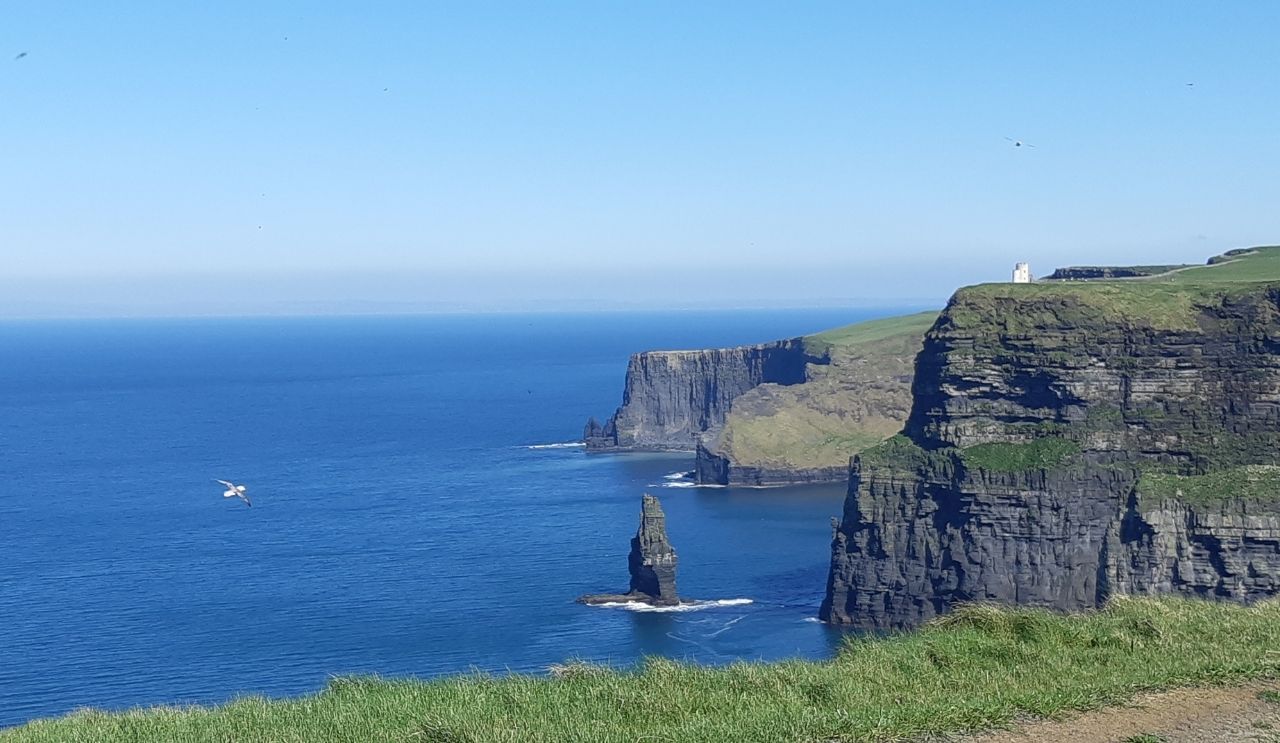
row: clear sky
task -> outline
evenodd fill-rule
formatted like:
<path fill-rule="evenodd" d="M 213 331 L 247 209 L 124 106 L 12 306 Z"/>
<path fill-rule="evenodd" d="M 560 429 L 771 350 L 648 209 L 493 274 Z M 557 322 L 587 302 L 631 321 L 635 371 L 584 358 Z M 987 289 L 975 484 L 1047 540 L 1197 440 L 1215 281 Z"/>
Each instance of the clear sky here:
<path fill-rule="evenodd" d="M 0 8 L 0 314 L 486 308 L 923 301 L 941 303 L 957 284 L 1006 278 L 1014 260 L 1030 260 L 1037 273 L 1067 263 L 1193 261 L 1232 247 L 1280 242 L 1280 2 L 810 3 L 39 2 L 7 1 Z M 1005 136 L 1035 144 L 1017 149 Z"/>

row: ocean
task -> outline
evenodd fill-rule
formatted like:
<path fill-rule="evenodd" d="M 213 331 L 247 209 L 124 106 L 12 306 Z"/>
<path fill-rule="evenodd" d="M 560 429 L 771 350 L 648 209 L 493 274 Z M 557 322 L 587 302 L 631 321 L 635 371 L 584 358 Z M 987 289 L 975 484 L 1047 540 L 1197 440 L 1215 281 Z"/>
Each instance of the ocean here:
<path fill-rule="evenodd" d="M 775 489 L 689 488 L 665 476 L 691 468 L 691 455 L 589 454 L 572 445 L 589 414 L 603 419 L 619 405 L 628 354 L 643 349 L 712 347 L 773 340 L 898 312 L 896 309 L 239 319 L 24 321 L 0 325 L 0 727 L 87 707 L 114 709 L 161 704 L 215 703 L 246 695 L 286 696 L 314 692 L 335 675 L 433 676 L 461 672 L 543 672 L 549 665 L 575 659 L 627 666 L 649 654 L 717 664 L 741 660 L 830 657 L 841 635 L 813 620 L 825 586 L 831 517 L 840 513 L 844 484 Z M 626 589 L 628 549 L 644 491 L 661 497 L 680 562 L 680 595 L 725 603 L 699 612 L 647 612 L 577 605 L 580 594 Z M 245 483 L 254 506 L 223 498 L 215 477 Z"/>

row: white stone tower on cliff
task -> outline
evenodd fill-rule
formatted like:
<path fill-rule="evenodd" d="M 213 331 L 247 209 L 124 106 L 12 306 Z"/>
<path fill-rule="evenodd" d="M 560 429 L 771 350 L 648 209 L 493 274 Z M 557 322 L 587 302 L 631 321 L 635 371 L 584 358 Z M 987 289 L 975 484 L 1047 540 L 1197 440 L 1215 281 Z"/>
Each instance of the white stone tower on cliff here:
<path fill-rule="evenodd" d="M 1017 262 L 1013 270 L 1012 278 L 1013 283 L 1030 283 L 1032 279 L 1029 263 L 1025 262 Z"/>

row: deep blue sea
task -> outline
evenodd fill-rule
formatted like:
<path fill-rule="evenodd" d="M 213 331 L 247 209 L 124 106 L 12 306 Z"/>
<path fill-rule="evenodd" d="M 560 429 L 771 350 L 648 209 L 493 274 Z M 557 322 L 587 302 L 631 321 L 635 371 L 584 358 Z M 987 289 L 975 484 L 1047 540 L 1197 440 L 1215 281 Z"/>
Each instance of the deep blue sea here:
<path fill-rule="evenodd" d="M 619 404 L 628 354 L 652 348 L 699 348 L 772 340 L 895 312 L 827 309 L 800 311 L 453 315 L 408 317 L 0 322 L 0 727 L 89 706 L 113 709 L 167 703 L 213 703 L 244 695 L 292 696 L 321 689 L 331 675 L 430 676 L 471 670 L 536 672 L 573 657 L 625 665 L 651 654 L 708 662 L 829 656 L 840 636 L 813 620 L 824 587 L 831 517 L 840 513 L 843 485 L 760 490 L 673 488 L 663 475 L 690 468 L 689 456 L 585 454 L 580 448 L 541 446 L 576 440 L 588 415 L 607 416 Z M 679 558 L 681 595 L 702 599 L 751 599 L 753 603 L 679 613 L 649 613 L 576 605 L 580 593 L 626 589 L 628 548 L 645 490 L 661 496 Z M 214 477 L 247 483 L 254 507 L 223 498 Z"/>

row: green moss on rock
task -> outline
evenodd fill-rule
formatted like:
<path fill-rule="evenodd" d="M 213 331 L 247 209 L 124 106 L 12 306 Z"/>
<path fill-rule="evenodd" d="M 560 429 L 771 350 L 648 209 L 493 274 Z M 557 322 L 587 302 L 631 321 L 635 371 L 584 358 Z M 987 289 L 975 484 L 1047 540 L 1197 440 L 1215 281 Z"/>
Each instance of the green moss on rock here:
<path fill-rule="evenodd" d="M 1210 503 L 1239 498 L 1275 501 L 1280 500 L 1280 466 L 1270 465 L 1242 465 L 1200 475 L 1181 475 L 1147 471 L 1140 476 L 1137 487 L 1140 498 L 1175 499 L 1190 503 Z"/>
<path fill-rule="evenodd" d="M 994 472 L 1016 472 L 1040 469 L 1051 469 L 1059 466 L 1082 451 L 1079 444 L 1072 440 L 1061 438 L 1042 438 L 1026 443 L 992 443 L 976 445 L 961 450 L 960 455 L 965 467 L 983 469 Z"/>

